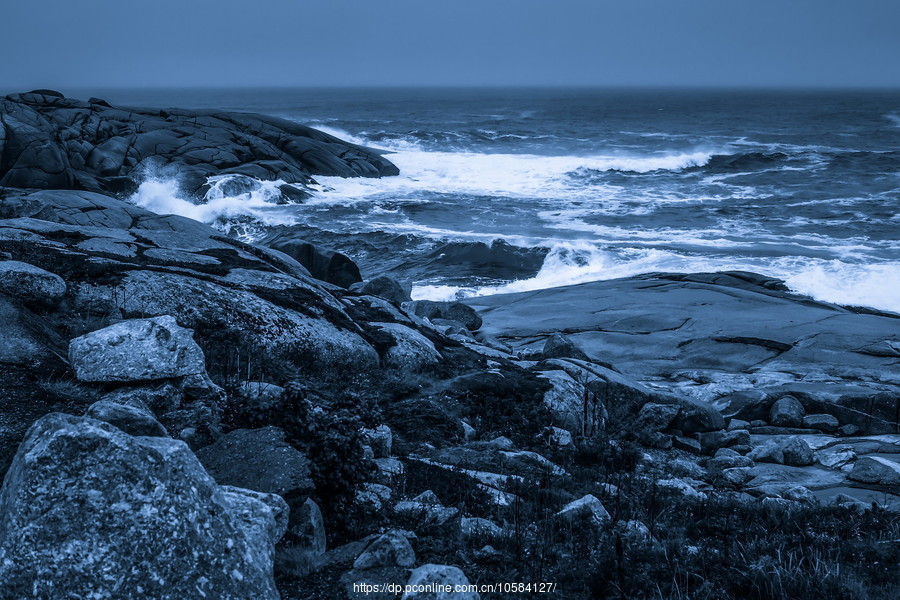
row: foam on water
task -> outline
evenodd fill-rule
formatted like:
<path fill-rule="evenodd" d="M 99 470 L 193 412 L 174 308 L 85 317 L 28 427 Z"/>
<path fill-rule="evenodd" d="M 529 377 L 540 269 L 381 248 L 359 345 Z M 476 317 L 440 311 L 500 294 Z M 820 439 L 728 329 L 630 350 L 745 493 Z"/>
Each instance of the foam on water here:
<path fill-rule="evenodd" d="M 256 185 L 242 193 L 229 195 L 225 193 L 230 176 L 220 176 L 209 178 L 210 189 L 205 196 L 205 202 L 198 204 L 186 199 L 176 179 L 163 177 L 149 176 L 140 185 L 138 189 L 128 200 L 138 206 L 159 214 L 174 214 L 212 225 L 226 231 L 231 230 L 236 222 L 245 222 L 249 219 L 261 225 L 273 226 L 278 225 L 289 225 L 296 222 L 295 218 L 285 210 L 273 210 L 280 195 L 279 187 L 284 181 L 254 181 Z"/>
<path fill-rule="evenodd" d="M 413 288 L 413 299 L 451 300 L 477 296 L 533 291 L 582 283 L 628 277 L 651 272 L 669 272 L 686 273 L 742 270 L 755 272 L 784 280 L 792 290 L 819 300 L 843 305 L 868 306 L 900 313 L 900 262 L 866 264 L 790 256 L 771 259 L 697 255 L 652 248 L 628 248 L 604 249 L 586 242 L 566 242 L 553 245 L 542 266 L 534 277 L 497 285 L 477 286 L 420 285 Z"/>
<path fill-rule="evenodd" d="M 530 154 L 488 154 L 469 152 L 430 152 L 418 150 L 400 150 L 387 157 L 400 168 L 401 176 L 382 179 L 345 179 L 337 177 L 316 177 L 329 189 L 318 196 L 318 201 L 326 203 L 356 201 L 377 196 L 391 196 L 430 193 L 454 193 L 492 197 L 554 199 L 580 193 L 578 184 L 570 176 L 584 170 L 642 173 L 664 170 L 675 171 L 706 164 L 714 154 L 709 152 L 695 151 L 654 156 L 545 156 Z M 589 194 L 596 197 L 596 189 L 590 189 Z"/>

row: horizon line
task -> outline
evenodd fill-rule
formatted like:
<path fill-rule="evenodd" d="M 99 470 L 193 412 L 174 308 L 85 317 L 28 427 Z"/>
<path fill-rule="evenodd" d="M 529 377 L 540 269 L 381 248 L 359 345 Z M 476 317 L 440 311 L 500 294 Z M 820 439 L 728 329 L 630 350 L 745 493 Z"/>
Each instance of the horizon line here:
<path fill-rule="evenodd" d="M 289 84 L 247 84 L 225 85 L 220 84 L 176 85 L 163 84 L 143 85 L 78 84 L 61 86 L 22 86 L 18 88 L 3 86 L 0 90 L 3 95 L 28 92 L 39 89 L 48 89 L 62 92 L 67 88 L 75 91 L 98 90 L 121 91 L 160 90 L 173 91 L 230 90 L 237 91 L 270 90 L 286 91 L 297 90 L 516 90 L 603 90 L 607 91 L 626 90 L 717 91 L 788 91 L 792 92 L 861 91 L 900 91 L 900 85 L 840 85 L 834 84 L 812 85 L 744 84 L 419 84 L 339 84 L 317 85 Z"/>

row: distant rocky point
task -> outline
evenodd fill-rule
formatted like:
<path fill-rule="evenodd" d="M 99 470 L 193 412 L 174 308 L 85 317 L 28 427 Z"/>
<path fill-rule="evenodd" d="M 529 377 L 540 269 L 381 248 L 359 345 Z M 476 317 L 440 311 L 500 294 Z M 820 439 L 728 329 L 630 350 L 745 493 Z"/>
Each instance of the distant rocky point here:
<path fill-rule="evenodd" d="M 104 193 L 126 193 L 134 190 L 141 179 L 164 168 L 175 174 L 187 195 L 203 197 L 210 175 L 240 175 L 264 181 L 281 180 L 293 185 L 282 192 L 287 200 L 305 196 L 304 187 L 316 175 L 348 177 L 379 177 L 399 174 L 398 168 L 383 157 L 381 151 L 352 144 L 315 129 L 282 119 L 257 114 L 167 109 L 115 107 L 95 97 L 85 102 L 69 98 L 49 89 L 5 96 L 0 102 L 0 186 L 30 188 L 83 190 Z"/>

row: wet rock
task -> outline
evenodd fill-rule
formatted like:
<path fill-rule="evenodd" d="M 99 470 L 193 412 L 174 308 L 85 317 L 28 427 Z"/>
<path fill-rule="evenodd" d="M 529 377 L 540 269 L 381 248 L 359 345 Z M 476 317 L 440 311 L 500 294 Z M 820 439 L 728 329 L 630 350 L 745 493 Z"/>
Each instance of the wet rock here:
<path fill-rule="evenodd" d="M 367 569 L 381 567 L 391 567 L 395 566 L 409 568 L 415 564 L 415 553 L 406 536 L 396 531 L 392 531 L 379 536 L 366 547 L 353 563 L 353 569 Z"/>
<path fill-rule="evenodd" d="M 63 279 L 55 274 L 27 263 L 16 261 L 0 260 L 0 292 L 26 303 L 53 304 L 59 301 L 66 293 L 66 285 Z"/>
<path fill-rule="evenodd" d="M 102 400 L 91 405 L 86 412 L 86 416 L 97 420 L 106 422 L 116 427 L 125 433 L 134 436 L 167 437 L 167 430 L 153 416 L 147 409 L 142 410 L 133 406 L 129 406 Z"/>
<path fill-rule="evenodd" d="M 310 464 L 305 455 L 288 444 L 281 429 L 271 426 L 254 429 L 237 429 L 223 436 L 214 443 L 197 451 L 197 457 L 218 483 L 232 485 L 262 492 L 283 495 L 290 493 L 297 495 L 310 493 L 314 487 L 310 477 Z"/>
<path fill-rule="evenodd" d="M 69 346 L 69 360 L 79 380 L 92 382 L 134 381 L 166 379 L 205 372 L 205 363 L 202 351 L 193 339 L 193 331 L 179 326 L 171 315 L 147 319 L 136 319 L 121 322 L 74 339 Z"/>
<path fill-rule="evenodd" d="M 563 358 L 571 358 L 586 361 L 590 361 L 589 357 L 585 354 L 583 350 L 580 348 L 565 335 L 557 332 L 550 336 L 546 341 L 543 347 L 541 354 L 544 359 Z"/>
<path fill-rule="evenodd" d="M 285 503 L 278 497 L 260 498 L 216 485 L 183 442 L 166 438 L 132 437 L 109 424 L 89 418 L 52 413 L 35 422 L 22 444 L 0 492 L 0 578 L 9 597 L 84 598 L 152 597 L 167 600 L 180 600 L 199 595 L 236 600 L 247 598 L 278 599 L 272 575 L 273 546 L 283 532 L 273 506 L 286 515 Z"/>
<path fill-rule="evenodd" d="M 425 564 L 413 570 L 407 583 L 407 587 L 410 591 L 404 593 L 401 600 L 480 600 L 480 595 L 473 591 L 452 591 L 456 590 L 467 590 L 471 584 L 463 572 L 457 567 L 443 565 Z M 442 591 L 428 591 L 430 590 L 444 590 Z"/>
<path fill-rule="evenodd" d="M 351 287 L 352 290 L 357 291 L 363 294 L 378 296 L 394 303 L 400 305 L 411 300 L 409 290 L 397 280 L 391 277 L 382 275 L 363 283 L 355 284 Z"/>
<path fill-rule="evenodd" d="M 784 396 L 775 402 L 772 406 L 769 413 L 769 422 L 773 425 L 779 427 L 793 427 L 798 428 L 802 426 L 803 418 L 805 410 L 801 402 L 792 396 Z"/>
<path fill-rule="evenodd" d="M 478 330 L 482 325 L 482 319 L 475 310 L 464 304 L 459 302 L 441 302 L 425 300 L 421 300 L 408 303 L 404 305 L 407 311 L 424 318 L 431 319 L 437 318 L 457 321 L 463 324 L 468 330 L 473 331 Z"/>
<path fill-rule="evenodd" d="M 857 459 L 848 477 L 853 480 L 864 483 L 893 487 L 900 486 L 900 463 L 884 458 L 876 456 L 864 456 Z"/>
<path fill-rule="evenodd" d="M 349 288 L 362 280 L 358 266 L 347 256 L 339 252 L 324 249 L 301 239 L 291 238 L 289 233 L 282 236 L 277 235 L 273 237 L 263 238 L 260 243 L 286 254 L 304 266 L 314 278 L 345 288 Z"/>

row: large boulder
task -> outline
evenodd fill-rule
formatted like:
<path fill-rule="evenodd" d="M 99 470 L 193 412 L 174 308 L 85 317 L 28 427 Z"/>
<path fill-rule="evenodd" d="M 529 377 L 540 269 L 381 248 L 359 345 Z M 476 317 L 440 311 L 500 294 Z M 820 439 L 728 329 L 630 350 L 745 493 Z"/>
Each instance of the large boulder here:
<path fill-rule="evenodd" d="M 156 318 L 127 320 L 76 338 L 70 343 L 69 358 L 77 378 L 82 381 L 93 382 L 137 381 L 167 379 L 206 372 L 203 352 L 193 339 L 193 331 L 179 326 L 172 316 L 161 316 Z"/>
<path fill-rule="evenodd" d="M 272 574 L 273 545 L 284 532 L 287 507 L 279 497 L 218 486 L 183 442 L 166 438 L 132 437 L 107 423 L 53 412 L 34 423 L 19 449 L 0 492 L 0 578 L 6 598 L 151 598 L 167 600 L 202 597 L 236 600 L 278 598 Z"/>
<path fill-rule="evenodd" d="M 0 261 L 0 292 L 28 303 L 53 304 L 60 300 L 66 292 L 66 285 L 63 279 L 55 274 L 27 263 L 16 261 Z"/>
<path fill-rule="evenodd" d="M 197 451 L 197 457 L 218 483 L 236 486 L 263 492 L 284 495 L 290 492 L 296 495 L 311 492 L 314 486 L 310 478 L 310 463 L 305 455 L 287 443 L 283 431 L 273 425 L 256 429 L 237 429 L 223 436 L 214 443 Z"/>
<path fill-rule="evenodd" d="M 261 240 L 265 245 L 288 255 L 296 260 L 305 267 L 314 278 L 342 287 L 348 288 L 362 280 L 358 266 L 347 256 L 339 252 L 324 249 L 301 239 L 295 239 L 276 236 L 277 237 Z"/>
<path fill-rule="evenodd" d="M 803 425 L 803 419 L 805 412 L 803 405 L 799 400 L 792 396 L 784 396 L 775 402 L 772 406 L 769 413 L 769 421 L 773 426 L 798 428 Z"/>
<path fill-rule="evenodd" d="M 857 460 L 848 476 L 852 480 L 864 483 L 893 487 L 895 490 L 900 484 L 900 462 L 877 456 L 864 456 Z"/>

